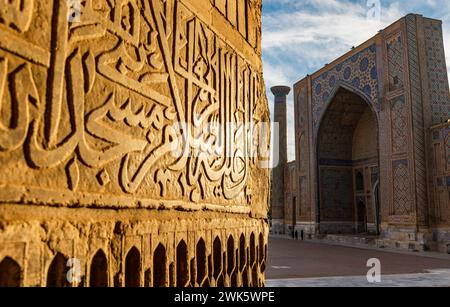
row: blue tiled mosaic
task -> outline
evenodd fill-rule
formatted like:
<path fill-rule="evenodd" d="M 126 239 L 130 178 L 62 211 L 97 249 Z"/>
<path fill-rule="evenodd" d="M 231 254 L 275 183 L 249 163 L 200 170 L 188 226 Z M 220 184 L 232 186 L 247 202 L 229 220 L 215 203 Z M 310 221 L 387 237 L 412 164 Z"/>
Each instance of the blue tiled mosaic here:
<path fill-rule="evenodd" d="M 313 119 L 313 124 L 316 129 L 320 119 L 327 108 L 334 94 L 339 86 L 344 86 L 362 96 L 372 104 L 374 110 L 379 111 L 380 109 L 378 98 L 378 71 L 376 65 L 376 46 L 372 45 L 342 62 L 336 65 L 313 80 L 312 79 L 313 98 L 312 96 Z"/>

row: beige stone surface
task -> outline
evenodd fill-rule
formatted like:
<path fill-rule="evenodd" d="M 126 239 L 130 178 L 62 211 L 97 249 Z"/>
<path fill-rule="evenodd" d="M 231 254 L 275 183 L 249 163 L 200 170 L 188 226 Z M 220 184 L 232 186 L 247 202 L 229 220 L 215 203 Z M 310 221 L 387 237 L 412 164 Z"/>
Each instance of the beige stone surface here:
<path fill-rule="evenodd" d="M 270 120 L 262 76 L 261 51 L 261 1 L 134 0 L 44 1 L 0 1 L 0 215 L 0 286 L 18 284 L 23 286 L 68 285 L 64 277 L 67 272 L 66 260 L 74 258 L 80 261 L 80 278 L 69 285 L 150 286 L 263 285 L 267 238 L 267 215 L 270 173 L 261 166 L 266 160 L 268 132 L 252 128 Z"/>

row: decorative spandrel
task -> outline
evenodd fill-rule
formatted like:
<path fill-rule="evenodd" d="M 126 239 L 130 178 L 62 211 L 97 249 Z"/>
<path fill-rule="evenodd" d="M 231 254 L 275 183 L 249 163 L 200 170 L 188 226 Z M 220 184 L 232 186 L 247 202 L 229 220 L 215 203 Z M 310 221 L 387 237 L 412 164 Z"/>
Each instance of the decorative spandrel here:
<path fill-rule="evenodd" d="M 313 128 L 316 133 L 321 119 L 327 108 L 337 89 L 341 87 L 350 89 L 368 101 L 376 112 L 380 112 L 380 105 L 378 99 L 378 70 L 376 62 L 376 54 L 377 50 L 375 44 L 355 54 L 348 59 L 330 68 L 312 81 L 312 98 Z"/>
<path fill-rule="evenodd" d="M 222 207 L 245 212 L 256 198 L 256 203 L 267 203 L 263 195 L 252 195 L 252 185 L 260 189 L 268 186 L 268 171 L 258 167 L 266 152 L 268 132 L 258 128 L 269 119 L 261 73 L 236 51 L 232 43 L 224 41 L 217 31 L 198 18 L 182 1 L 138 0 L 80 1 L 78 21 L 71 20 L 74 1 L 59 0 L 51 4 L 30 0 L 17 7 L 14 1 L 5 1 L 12 8 L 0 12 L 0 162 L 4 175 L 0 179 L 0 201 L 11 202 L 25 198 L 26 202 L 108 205 L 160 207 L 163 199 L 163 206 L 186 207 L 201 204 L 210 208 Z M 29 38 L 39 31 L 52 33 L 50 38 L 37 42 Z"/>

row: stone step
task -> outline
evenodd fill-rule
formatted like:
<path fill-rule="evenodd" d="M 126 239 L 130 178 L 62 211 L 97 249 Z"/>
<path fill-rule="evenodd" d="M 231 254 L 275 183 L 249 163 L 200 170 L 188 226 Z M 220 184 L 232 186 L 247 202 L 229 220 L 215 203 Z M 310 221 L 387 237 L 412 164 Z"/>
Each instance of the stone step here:
<path fill-rule="evenodd" d="M 332 235 L 328 234 L 318 238 L 322 241 L 333 243 L 349 245 L 364 246 L 376 246 L 377 238 L 378 237 L 372 236 L 363 236 L 341 235 Z"/>

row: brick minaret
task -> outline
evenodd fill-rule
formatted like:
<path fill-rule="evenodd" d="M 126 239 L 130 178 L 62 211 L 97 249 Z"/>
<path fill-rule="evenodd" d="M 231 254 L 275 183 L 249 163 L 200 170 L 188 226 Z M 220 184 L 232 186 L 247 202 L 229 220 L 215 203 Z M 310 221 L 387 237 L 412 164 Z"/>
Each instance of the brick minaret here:
<path fill-rule="evenodd" d="M 286 115 L 287 109 L 287 96 L 290 92 L 290 87 L 282 86 L 277 86 L 270 89 L 275 96 L 274 107 L 275 116 L 274 117 L 275 122 L 279 124 L 279 134 L 278 138 L 275 138 L 274 142 L 277 142 L 278 147 L 274 146 L 274 150 L 278 150 L 278 164 L 272 171 L 272 189 L 271 208 L 272 232 L 277 233 L 284 233 L 284 207 L 285 201 L 284 192 L 285 188 L 284 181 L 284 171 L 287 161 L 287 119 Z M 274 152 L 275 158 L 277 153 Z"/>

